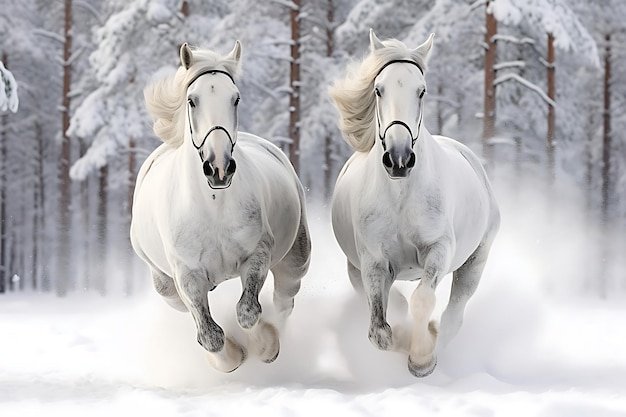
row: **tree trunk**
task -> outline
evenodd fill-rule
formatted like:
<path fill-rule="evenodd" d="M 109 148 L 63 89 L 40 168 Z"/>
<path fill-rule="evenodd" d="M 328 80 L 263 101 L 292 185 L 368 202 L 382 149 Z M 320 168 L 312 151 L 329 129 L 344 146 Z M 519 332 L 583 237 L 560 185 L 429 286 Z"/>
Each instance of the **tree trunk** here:
<path fill-rule="evenodd" d="M 65 39 L 63 51 L 63 76 L 62 99 L 62 134 L 61 155 L 59 179 L 60 195 L 59 204 L 59 212 L 60 216 L 57 267 L 57 293 L 62 296 L 66 294 L 69 286 L 70 262 L 70 245 L 71 233 L 70 229 L 71 219 L 70 213 L 71 185 L 69 174 L 71 157 L 70 152 L 70 142 L 67 132 L 69 127 L 70 113 L 71 66 L 70 61 L 72 46 L 72 0 L 65 0 L 65 20 L 64 35 Z"/>
<path fill-rule="evenodd" d="M 47 232 L 45 194 L 44 159 L 44 139 L 41 124 L 38 123 L 36 131 L 37 161 L 37 186 L 39 191 L 38 195 L 39 201 L 39 222 L 38 245 L 40 245 L 41 271 L 41 291 L 50 292 L 52 288 L 49 271 L 50 267 L 49 263 L 49 245 L 41 243 L 45 241 L 45 236 Z"/>
<path fill-rule="evenodd" d="M 106 165 L 100 168 L 99 179 L 99 200 L 97 212 L 98 216 L 97 245 L 100 262 L 97 266 L 95 287 L 101 295 L 105 296 L 107 287 L 106 283 L 108 268 L 107 269 L 108 253 L 107 248 L 108 238 L 107 233 L 108 227 L 108 166 Z"/>
<path fill-rule="evenodd" d="M 43 151 L 40 147 L 42 139 L 42 125 L 37 119 L 34 123 L 35 140 L 34 144 L 35 152 L 34 156 L 37 160 L 37 164 L 34 168 L 34 174 L 35 182 L 33 188 L 33 201 L 32 222 L 33 226 L 32 233 L 32 240 L 33 242 L 31 263 L 32 275 L 33 279 L 31 285 L 33 291 L 37 291 L 40 287 L 40 265 L 40 246 L 41 240 L 40 236 L 43 230 L 41 227 L 41 218 L 43 214 L 41 203 L 41 195 L 43 192 L 43 184 L 39 184 L 39 170 L 42 163 L 43 156 Z"/>
<path fill-rule="evenodd" d="M 334 142 L 331 134 L 327 133 L 325 140 L 325 155 L 324 153 L 325 161 L 325 176 L 324 180 L 326 201 L 330 201 L 332 196 L 333 184 L 333 168 Z M 326 36 L 326 56 L 329 58 L 333 56 L 334 52 L 334 19 L 335 7 L 334 0 L 328 0 Z"/>
<path fill-rule="evenodd" d="M 555 123 L 555 109 L 553 105 L 548 105 L 547 136 L 548 172 L 548 177 L 549 185 L 552 186 L 555 178 L 555 149 L 554 145 Z M 555 99 L 555 62 L 554 37 L 552 33 L 548 33 L 547 56 L 547 94 L 550 99 L 554 101 Z"/>
<path fill-rule="evenodd" d="M 603 222 L 608 223 L 610 214 L 610 200 L 612 188 L 611 179 L 611 112 L 611 56 L 612 52 L 611 47 L 611 34 L 605 34 L 604 85 L 603 132 L 603 148 L 602 179 L 602 210 Z"/>
<path fill-rule="evenodd" d="M 290 160 L 297 174 L 300 170 L 299 163 L 300 133 L 299 125 L 300 123 L 300 85 L 301 81 L 300 74 L 300 23 L 299 19 L 300 7 L 300 0 L 292 0 L 293 6 L 290 13 L 291 27 L 291 38 L 292 42 L 291 47 L 290 80 L 290 91 L 289 110 L 290 114 L 289 123 L 289 135 L 291 142 L 289 145 L 289 154 Z"/>
<path fill-rule="evenodd" d="M 88 177 L 81 181 L 80 188 L 81 214 L 81 219 L 82 237 L 84 244 L 82 248 L 83 265 L 82 272 L 82 285 L 81 289 L 85 291 L 89 290 L 91 286 L 91 278 L 90 267 L 92 259 L 92 237 L 90 231 L 89 178 Z M 81 138 L 79 141 L 79 153 L 81 157 L 84 156 L 87 151 L 87 146 L 86 141 Z"/>
<path fill-rule="evenodd" d="M 7 115 L 1 116 L 0 135 L 0 220 L 0 293 L 6 292 L 7 288 L 7 277 L 9 273 L 7 264 L 8 258 L 6 253 L 7 245 L 7 215 L 6 198 L 7 194 L 6 190 L 7 184 L 7 135 L 6 133 L 8 128 Z M 6 53 L 3 53 L 2 60 L 6 66 L 7 58 Z"/>
<path fill-rule="evenodd" d="M 1 116 L 0 133 L 0 293 L 6 292 L 9 278 L 7 247 L 8 232 L 7 231 L 7 209 L 6 205 L 7 189 L 7 165 L 8 161 L 7 154 L 7 139 L 8 117 L 6 114 Z M 8 67 L 8 57 L 6 52 L 2 53 L 2 61 L 7 69 Z"/>
<path fill-rule="evenodd" d="M 497 33 L 497 22 L 494 16 L 490 11 L 490 1 L 488 0 L 486 4 L 486 26 L 485 43 L 486 47 L 485 58 L 484 106 L 483 123 L 483 156 L 487 163 L 491 163 L 492 155 L 492 146 L 489 141 L 495 134 L 496 100 L 495 88 L 494 84 L 496 72 L 494 66 L 496 62 L 497 48 L 497 44 L 494 37 Z"/>
<path fill-rule="evenodd" d="M 437 116 L 437 134 L 442 135 L 443 133 L 443 125 L 444 121 L 443 114 L 443 105 L 442 101 L 443 97 L 443 86 L 440 81 L 437 86 L 437 94 L 439 98 L 436 103 L 437 104 L 437 108 L 436 112 Z"/>
<path fill-rule="evenodd" d="M 135 151 L 136 143 L 134 138 L 130 136 L 129 141 L 128 168 L 128 182 L 129 180 L 127 199 L 127 210 L 128 218 L 130 219 L 132 212 L 132 207 L 134 194 L 136 175 L 135 173 L 136 165 Z"/>
<path fill-rule="evenodd" d="M 128 253 L 132 253 L 132 246 L 129 237 L 130 227 L 132 219 L 132 209 L 135 185 L 136 176 L 135 172 L 136 166 L 135 148 L 136 146 L 134 138 L 130 136 L 129 143 L 128 168 L 129 182 L 127 200 L 127 209 L 126 214 L 127 218 L 125 232 L 126 239 L 124 241 L 128 248 Z M 131 295 L 134 291 L 134 285 L 133 274 L 128 273 L 125 282 L 125 295 Z"/>
<path fill-rule="evenodd" d="M 612 143 L 611 120 L 611 88 L 612 76 L 611 67 L 612 56 L 611 33 L 605 35 L 604 79 L 603 132 L 602 194 L 601 209 L 602 214 L 603 234 L 607 239 L 603 239 L 600 269 L 598 284 L 599 294 L 603 299 L 607 297 L 608 289 L 608 279 L 607 275 L 609 268 L 609 263 L 612 259 L 612 246 L 610 236 L 613 231 L 611 223 L 612 219 L 611 206 L 612 187 L 611 178 L 611 151 Z"/>

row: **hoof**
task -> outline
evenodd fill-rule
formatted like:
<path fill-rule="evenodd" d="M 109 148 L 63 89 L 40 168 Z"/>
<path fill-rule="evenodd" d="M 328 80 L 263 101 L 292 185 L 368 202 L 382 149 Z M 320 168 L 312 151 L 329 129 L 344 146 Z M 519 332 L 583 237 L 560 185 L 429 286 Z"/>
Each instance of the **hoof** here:
<path fill-rule="evenodd" d="M 243 347 L 229 338 L 226 338 L 224 347 L 220 352 L 214 353 L 210 353 L 208 357 L 209 361 L 214 368 L 225 373 L 230 373 L 236 370 L 246 360 L 247 354 Z"/>
<path fill-rule="evenodd" d="M 411 374 L 416 377 L 421 378 L 428 376 L 433 372 L 437 364 L 437 357 L 433 355 L 432 360 L 428 363 L 424 365 L 419 365 L 413 362 L 409 356 L 408 363 L 408 369 Z"/>
<path fill-rule="evenodd" d="M 275 361 L 279 354 L 280 349 L 279 334 L 275 326 L 267 322 L 261 320 L 249 335 L 248 344 L 253 353 L 262 361 L 266 363 L 271 363 Z"/>
<path fill-rule="evenodd" d="M 269 358 L 262 359 L 263 362 L 269 364 L 275 361 L 279 355 L 280 349 L 281 348 L 278 348 L 275 353 L 273 357 Z"/>

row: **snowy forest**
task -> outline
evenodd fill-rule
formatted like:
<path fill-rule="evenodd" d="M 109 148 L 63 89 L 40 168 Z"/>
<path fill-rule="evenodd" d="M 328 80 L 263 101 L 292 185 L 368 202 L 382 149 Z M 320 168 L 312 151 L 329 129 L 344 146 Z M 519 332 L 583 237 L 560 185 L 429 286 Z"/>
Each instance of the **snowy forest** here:
<path fill-rule="evenodd" d="M 326 211 L 337 174 L 351 153 L 337 128 L 337 114 L 328 97 L 328 88 L 350 63 L 367 53 L 369 28 L 373 28 L 381 39 L 394 37 L 414 48 L 435 32 L 435 45 L 428 69 L 425 124 L 431 133 L 454 137 L 471 147 L 482 159 L 493 182 L 519 218 L 505 221 L 525 223 L 524 216 L 540 210 L 546 225 L 560 224 L 559 230 L 541 226 L 534 240 L 543 244 L 535 250 L 545 256 L 576 264 L 561 273 L 572 274 L 573 291 L 589 290 L 598 297 L 626 290 L 623 268 L 626 231 L 626 72 L 620 70 L 626 63 L 626 0 L 537 0 L 2 0 L 0 11 L 0 55 L 3 93 L 0 120 L 0 292 L 48 292 L 62 296 L 78 292 L 132 294 L 149 284 L 147 272 L 131 250 L 128 235 L 134 183 L 140 164 L 159 143 L 144 105 L 143 89 L 153 76 L 171 71 L 179 64 L 179 47 L 183 42 L 226 53 L 237 39 L 243 44 L 243 74 L 240 85 L 239 129 L 270 139 L 288 154 L 306 189 L 309 204 Z"/>

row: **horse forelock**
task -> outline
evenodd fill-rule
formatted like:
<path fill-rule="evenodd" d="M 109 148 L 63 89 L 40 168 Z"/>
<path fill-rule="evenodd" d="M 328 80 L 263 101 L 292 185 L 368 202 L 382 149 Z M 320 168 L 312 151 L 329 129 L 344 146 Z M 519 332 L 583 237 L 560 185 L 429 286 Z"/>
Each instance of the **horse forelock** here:
<path fill-rule="evenodd" d="M 329 91 L 340 116 L 339 124 L 345 140 L 355 151 L 366 152 L 372 148 L 376 139 L 376 132 L 375 113 L 376 101 L 374 91 L 374 81 L 381 70 L 388 62 L 395 60 L 413 60 L 426 71 L 426 64 L 419 56 L 415 56 L 402 42 L 395 39 L 383 40 L 385 47 L 371 52 L 361 61 L 350 65 L 344 78 L 336 81 Z"/>
<path fill-rule="evenodd" d="M 185 132 L 185 103 L 186 91 L 191 81 L 200 73 L 213 69 L 226 71 L 235 79 L 239 77 L 240 69 L 239 62 L 227 58 L 209 50 L 195 49 L 193 53 L 193 65 L 187 69 L 180 65 L 174 75 L 153 81 L 144 89 L 144 96 L 147 108 L 154 120 L 153 128 L 155 133 L 164 143 L 178 147 L 183 143 Z"/>

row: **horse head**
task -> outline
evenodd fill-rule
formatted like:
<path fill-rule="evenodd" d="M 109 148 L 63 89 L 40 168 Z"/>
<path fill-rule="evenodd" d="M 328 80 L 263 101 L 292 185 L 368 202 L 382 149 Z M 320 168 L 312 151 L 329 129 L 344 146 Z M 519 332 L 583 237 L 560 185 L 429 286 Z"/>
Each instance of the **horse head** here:
<path fill-rule="evenodd" d="M 236 164 L 232 154 L 237 140 L 238 116 L 237 110 L 240 99 L 240 93 L 234 81 L 233 75 L 226 71 L 218 68 L 199 68 L 188 84 L 186 96 L 187 115 L 191 142 L 198 153 L 202 162 L 202 168 L 210 188 L 220 189 L 229 187 L 236 170 Z M 181 64 L 188 70 L 194 66 L 194 53 L 185 42 L 180 49 Z M 239 64 L 241 57 L 241 45 L 238 40 L 231 52 L 226 56 L 226 60 L 231 60 Z"/>
<path fill-rule="evenodd" d="M 424 76 L 425 66 L 429 57 L 433 42 L 432 33 L 426 42 L 410 52 L 407 58 L 390 60 L 384 64 L 375 78 L 372 94 L 375 94 L 376 106 L 377 134 L 383 148 L 382 163 L 390 178 L 395 179 L 407 177 L 416 163 L 416 156 L 413 148 L 419 137 L 423 118 L 423 98 L 426 91 L 426 84 Z M 374 32 L 370 30 L 370 50 L 374 52 L 387 46 L 377 38 Z"/>

